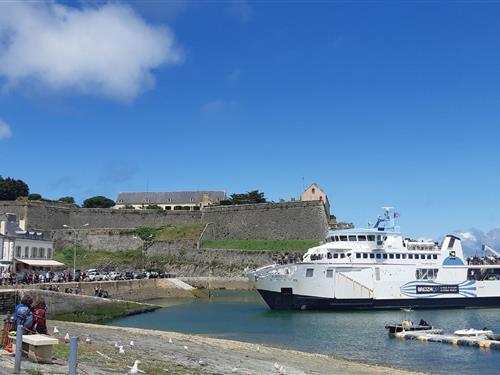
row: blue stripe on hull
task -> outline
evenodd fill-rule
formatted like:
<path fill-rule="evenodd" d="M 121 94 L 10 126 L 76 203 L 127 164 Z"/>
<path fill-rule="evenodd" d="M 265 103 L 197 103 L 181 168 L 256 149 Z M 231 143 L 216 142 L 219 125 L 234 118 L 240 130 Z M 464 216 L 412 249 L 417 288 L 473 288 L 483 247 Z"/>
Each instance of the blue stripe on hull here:
<path fill-rule="evenodd" d="M 442 298 L 396 299 L 342 299 L 315 297 L 292 294 L 284 294 L 277 292 L 262 290 L 257 290 L 271 309 L 282 310 L 304 309 L 313 310 L 342 310 L 365 309 L 397 309 L 405 307 L 418 308 L 463 308 L 472 307 L 476 308 L 495 307 L 500 307 L 500 297 L 476 297 Z"/>

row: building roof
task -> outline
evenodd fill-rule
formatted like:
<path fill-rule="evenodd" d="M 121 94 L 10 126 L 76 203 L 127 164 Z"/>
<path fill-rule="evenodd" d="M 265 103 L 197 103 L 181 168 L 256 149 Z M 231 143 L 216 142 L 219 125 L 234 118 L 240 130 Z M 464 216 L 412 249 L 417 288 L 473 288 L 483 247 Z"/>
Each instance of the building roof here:
<path fill-rule="evenodd" d="M 179 192 L 137 192 L 119 193 L 116 202 L 118 204 L 184 204 L 201 203 L 203 199 L 204 194 L 208 195 L 209 199 L 216 202 L 226 199 L 226 193 L 223 191 L 181 191 Z"/>
<path fill-rule="evenodd" d="M 25 239 L 42 240 L 46 240 L 45 233 L 37 231 L 29 230 L 23 230 L 19 225 L 17 221 L 17 215 L 9 213 L 0 214 L 0 221 L 5 221 L 5 236 L 21 238 Z"/>

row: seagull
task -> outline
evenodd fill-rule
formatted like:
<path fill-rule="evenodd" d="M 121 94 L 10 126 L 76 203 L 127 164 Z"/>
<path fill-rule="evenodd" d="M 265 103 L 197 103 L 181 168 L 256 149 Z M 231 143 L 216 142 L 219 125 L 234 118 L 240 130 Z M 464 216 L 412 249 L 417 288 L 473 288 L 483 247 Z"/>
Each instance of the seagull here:
<path fill-rule="evenodd" d="M 239 369 L 237 368 L 233 368 L 231 371 L 234 373 L 238 372 Z"/>
<path fill-rule="evenodd" d="M 282 366 L 281 365 L 278 371 L 279 375 L 286 375 L 286 371 L 284 367 Z"/>
<path fill-rule="evenodd" d="M 135 374 L 139 373 L 138 365 L 141 363 L 139 360 L 136 360 L 134 363 L 133 367 L 130 369 L 129 373 L 131 374 Z"/>
<path fill-rule="evenodd" d="M 85 343 L 90 344 L 91 342 L 91 340 L 88 336 L 85 340 Z"/>
<path fill-rule="evenodd" d="M 66 333 L 65 337 L 64 338 L 65 341 L 68 342 L 70 341 L 70 338 L 69 333 Z"/>
<path fill-rule="evenodd" d="M 183 349 L 184 348 L 186 350 L 190 349 L 187 347 L 189 346 L 184 345 Z"/>
<path fill-rule="evenodd" d="M 59 333 L 59 331 L 57 327 L 58 326 L 54 326 L 53 333 L 55 334 Z"/>
<path fill-rule="evenodd" d="M 114 347 L 118 349 L 119 347 L 118 343 L 116 342 L 115 341 Z"/>
<path fill-rule="evenodd" d="M 125 352 L 123 348 L 123 346 L 119 346 L 119 354 L 125 354 Z"/>
<path fill-rule="evenodd" d="M 274 364 L 274 368 L 277 370 L 279 370 L 280 366 L 279 363 L 275 362 Z"/>
<path fill-rule="evenodd" d="M 257 351 L 260 351 L 260 346 L 257 346 Z"/>
<path fill-rule="evenodd" d="M 206 366 L 207 365 L 201 358 L 198 362 L 199 365 L 202 366 Z"/>
<path fill-rule="evenodd" d="M 171 339 L 170 337 L 168 341 L 171 345 L 173 342 L 172 337 Z"/>
<path fill-rule="evenodd" d="M 134 346 L 135 345 L 133 340 L 130 341 L 130 346 Z"/>

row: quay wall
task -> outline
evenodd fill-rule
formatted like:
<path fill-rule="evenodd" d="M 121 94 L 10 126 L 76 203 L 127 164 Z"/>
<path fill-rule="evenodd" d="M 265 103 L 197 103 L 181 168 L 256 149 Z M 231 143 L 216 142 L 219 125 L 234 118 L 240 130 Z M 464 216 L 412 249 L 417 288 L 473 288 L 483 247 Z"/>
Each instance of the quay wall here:
<path fill-rule="evenodd" d="M 79 287 L 81 291 L 81 295 L 88 296 L 94 296 L 96 287 L 99 287 L 108 292 L 110 298 L 138 302 L 160 298 L 194 297 L 191 291 L 182 289 L 178 287 L 169 279 L 141 279 L 137 280 L 126 280 L 93 282 L 82 282 L 52 283 L 52 285 L 57 285 L 60 291 L 52 293 L 58 293 L 64 296 L 73 295 L 63 291 L 67 288 L 75 288 Z M 29 285 L 19 285 L 15 287 L 15 291 L 32 290 L 42 290 L 41 288 L 48 284 L 33 284 Z M 2 300 L 1 295 L 7 293 L 5 298 L 10 299 L 12 297 L 6 292 L 13 290 L 3 286 L 0 290 L 0 304 Z"/>
<path fill-rule="evenodd" d="M 118 228 L 125 229 L 132 229 L 142 226 L 157 226 L 169 224 L 210 223 L 203 239 L 323 239 L 328 229 L 328 216 L 322 203 L 318 201 L 312 202 L 292 202 L 253 204 L 248 205 L 207 207 L 199 211 L 134 210 L 122 209 L 87 209 L 61 203 L 30 201 L 0 201 L 0 213 L 8 212 L 17 214 L 19 219 L 24 219 L 29 227 L 40 230 L 62 230 L 64 225 L 79 227 L 89 223 L 88 229 Z M 110 245 L 105 239 L 99 240 L 95 235 L 92 243 L 95 249 Z"/>
<path fill-rule="evenodd" d="M 201 289 L 208 289 L 215 290 L 213 289 L 236 290 L 253 290 L 254 286 L 249 281 L 246 277 L 182 277 L 181 280 L 196 288 Z"/>

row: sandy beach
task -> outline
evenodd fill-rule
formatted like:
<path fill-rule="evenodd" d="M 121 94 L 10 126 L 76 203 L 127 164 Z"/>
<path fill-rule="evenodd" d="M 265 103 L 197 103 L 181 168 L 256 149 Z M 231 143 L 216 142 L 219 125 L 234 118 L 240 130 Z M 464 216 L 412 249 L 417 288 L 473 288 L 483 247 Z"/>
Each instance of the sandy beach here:
<path fill-rule="evenodd" d="M 62 344 L 58 346 L 55 355 L 59 358 L 58 364 L 44 365 L 23 361 L 23 369 L 33 369 L 27 373 L 48 374 L 66 373 L 67 367 L 62 354 L 66 353 L 68 345 L 63 342 L 66 334 L 80 337 L 79 368 L 81 374 L 123 374 L 128 373 L 135 360 L 141 360 L 140 369 L 149 374 L 286 374 L 290 375 L 313 374 L 347 375 L 362 374 L 416 374 L 416 373 L 387 367 L 364 364 L 324 355 L 307 353 L 242 342 L 169 332 L 131 328 L 116 327 L 77 323 L 50 321 L 50 328 L 57 326 L 60 332 L 57 336 Z M 0 356 L 0 373 L 11 373 L 14 359 L 3 351 Z M 124 354 L 119 354 L 114 344 L 123 345 Z M 87 336 L 91 343 L 84 343 Z M 134 345 L 129 345 L 132 340 Z"/>

